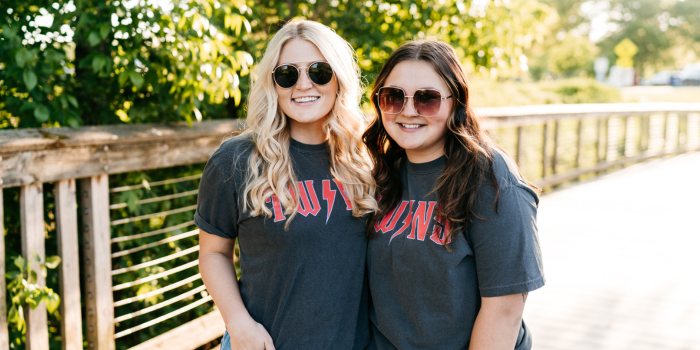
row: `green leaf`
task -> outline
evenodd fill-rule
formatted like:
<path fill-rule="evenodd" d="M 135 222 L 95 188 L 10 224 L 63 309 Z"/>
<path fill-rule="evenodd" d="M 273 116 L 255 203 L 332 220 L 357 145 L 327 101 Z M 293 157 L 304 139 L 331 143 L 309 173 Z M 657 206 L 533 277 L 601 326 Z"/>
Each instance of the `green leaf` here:
<path fill-rule="evenodd" d="M 65 95 L 69 102 L 76 108 L 78 108 L 78 102 L 76 98 L 72 95 L 67 94 Z"/>
<path fill-rule="evenodd" d="M 92 61 L 92 65 L 93 71 L 97 73 L 98 72 L 102 70 L 106 63 L 106 61 L 103 56 L 99 55 L 98 55 L 94 57 Z"/>
<path fill-rule="evenodd" d="M 110 27 L 107 25 L 104 25 L 100 26 L 100 35 L 102 39 L 106 39 L 110 31 Z"/>
<path fill-rule="evenodd" d="M 26 262 L 22 256 L 17 256 L 14 261 L 15 266 L 16 266 L 21 270 L 19 271 L 24 271 L 26 263 Z"/>
<path fill-rule="evenodd" d="M 58 295 L 51 290 L 50 289 L 45 298 L 45 303 L 48 313 L 52 314 L 58 307 L 60 303 L 60 299 L 59 295 Z"/>
<path fill-rule="evenodd" d="M 55 255 L 54 256 L 50 256 L 46 258 L 46 260 L 45 264 L 47 268 L 54 269 L 60 264 L 61 260 L 61 259 L 59 256 Z"/>
<path fill-rule="evenodd" d="M 125 70 L 121 72 L 118 79 L 120 87 L 123 87 L 125 84 L 130 75 L 130 71 L 126 70 Z"/>
<path fill-rule="evenodd" d="M 72 128 L 76 130 L 79 128 L 80 124 L 78 120 L 74 118 L 70 117 L 68 120 L 68 125 Z"/>
<path fill-rule="evenodd" d="M 2 33 L 6 38 L 11 39 L 15 37 L 16 37 L 17 31 L 19 28 L 19 26 L 10 27 L 6 25 L 2 25 Z"/>
<path fill-rule="evenodd" d="M 17 64 L 20 68 L 23 68 L 24 67 L 26 63 L 26 59 L 25 52 L 24 50 L 20 50 L 22 51 L 18 51 L 15 55 L 15 59 Z"/>
<path fill-rule="evenodd" d="M 35 73 L 31 70 L 28 69 L 24 71 L 23 76 L 24 82 L 27 87 L 28 91 L 31 91 L 36 86 L 37 82 L 37 77 Z"/>
<path fill-rule="evenodd" d="M 31 284 L 35 284 L 38 279 L 38 276 L 36 272 L 32 270 L 30 270 L 29 277 L 29 281 L 27 281 Z"/>
<path fill-rule="evenodd" d="M 38 105 L 34 110 L 34 115 L 37 121 L 41 123 L 45 122 L 49 119 L 50 113 L 49 109 L 45 106 L 41 105 Z"/>
<path fill-rule="evenodd" d="M 135 87 L 140 88 L 144 82 L 144 80 L 143 76 L 139 73 L 135 71 L 130 71 L 129 76 L 130 79 L 132 83 Z"/>
<path fill-rule="evenodd" d="M 101 41 L 100 35 L 95 31 L 94 31 L 90 33 L 88 37 L 88 40 L 91 46 L 94 46 L 100 43 Z"/>

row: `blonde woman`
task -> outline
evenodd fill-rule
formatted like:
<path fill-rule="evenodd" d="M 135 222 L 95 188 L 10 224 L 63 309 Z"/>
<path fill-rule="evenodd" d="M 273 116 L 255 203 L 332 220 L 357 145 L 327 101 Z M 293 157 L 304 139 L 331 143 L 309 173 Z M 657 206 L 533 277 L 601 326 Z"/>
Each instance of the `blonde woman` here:
<path fill-rule="evenodd" d="M 292 21 L 283 27 L 271 40 L 259 65 L 249 98 L 247 132 L 223 143 L 208 161 L 201 180 L 195 223 L 200 229 L 200 268 L 203 280 L 223 317 L 227 330 L 222 341 L 222 349 L 268 350 L 275 349 L 364 349 L 369 343 L 367 288 L 365 277 L 366 236 L 364 216 L 376 209 L 370 163 L 360 138 L 365 126 L 358 104 L 361 92 L 359 73 L 352 47 L 328 27 L 312 21 Z M 235 239 L 240 245 L 241 278 L 237 281 L 232 259 Z"/>

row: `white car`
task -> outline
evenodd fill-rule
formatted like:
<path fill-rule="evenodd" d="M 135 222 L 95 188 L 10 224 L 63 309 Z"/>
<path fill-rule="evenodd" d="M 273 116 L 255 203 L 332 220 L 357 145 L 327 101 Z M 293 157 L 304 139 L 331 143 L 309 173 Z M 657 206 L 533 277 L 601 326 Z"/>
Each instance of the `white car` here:
<path fill-rule="evenodd" d="M 662 71 L 656 73 L 650 78 L 642 83 L 642 85 L 670 85 L 675 86 L 680 85 L 681 81 L 679 78 L 680 71 Z"/>
<path fill-rule="evenodd" d="M 700 62 L 685 66 L 681 72 L 680 71 L 679 77 L 682 81 L 682 85 L 693 85 L 697 86 L 700 85 Z"/>

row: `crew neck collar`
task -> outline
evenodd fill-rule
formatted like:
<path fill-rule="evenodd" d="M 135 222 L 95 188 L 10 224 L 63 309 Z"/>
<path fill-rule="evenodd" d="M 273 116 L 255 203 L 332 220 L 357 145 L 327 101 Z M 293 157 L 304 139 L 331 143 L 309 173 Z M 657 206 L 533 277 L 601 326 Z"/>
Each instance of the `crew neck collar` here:
<path fill-rule="evenodd" d="M 302 143 L 291 138 L 290 139 L 290 149 L 294 149 L 294 150 L 307 153 L 311 152 L 313 153 L 325 151 L 328 149 L 328 143 L 327 141 L 320 144 L 308 144 Z"/>
<path fill-rule="evenodd" d="M 428 162 L 422 163 L 413 163 L 406 159 L 407 168 L 409 172 L 421 174 L 430 173 L 443 170 L 446 162 L 446 156 L 442 154 L 442 156 L 434 160 Z"/>

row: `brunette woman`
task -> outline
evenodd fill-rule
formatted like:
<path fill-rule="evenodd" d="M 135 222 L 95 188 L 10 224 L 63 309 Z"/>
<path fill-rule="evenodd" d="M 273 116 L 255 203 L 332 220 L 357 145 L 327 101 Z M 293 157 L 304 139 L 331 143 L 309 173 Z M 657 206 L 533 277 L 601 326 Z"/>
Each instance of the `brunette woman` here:
<path fill-rule="evenodd" d="M 377 117 L 363 136 L 373 158 L 380 211 L 369 220 L 368 270 L 372 303 L 370 317 L 378 349 L 531 349 L 532 338 L 521 318 L 528 292 L 544 286 L 543 270 L 536 225 L 538 198 L 534 188 L 520 174 L 514 162 L 490 140 L 470 106 L 467 78 L 453 49 L 447 44 L 437 41 L 414 41 L 404 45 L 391 55 L 379 73 L 372 95 Z"/>
<path fill-rule="evenodd" d="M 249 128 L 245 134 L 224 142 L 209 160 L 202 176 L 195 222 L 200 229 L 200 270 L 206 286 L 221 313 L 227 329 L 221 349 L 269 350 L 328 349 L 364 349 L 369 342 L 367 291 L 365 275 L 366 248 L 365 215 L 376 209 L 369 159 L 360 138 L 364 125 L 358 101 L 361 94 L 359 73 L 352 48 L 328 27 L 311 21 L 293 21 L 284 26 L 270 41 L 261 62 L 249 98 L 247 121 Z M 241 276 L 237 281 L 233 261 L 234 242 L 239 241 Z"/>

